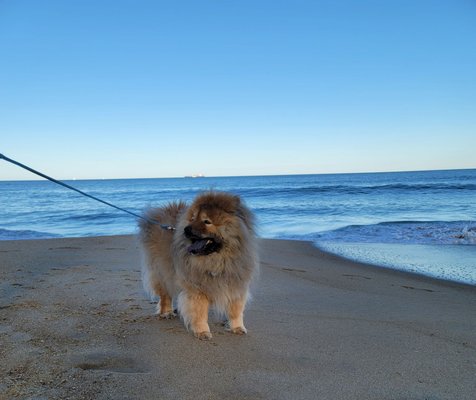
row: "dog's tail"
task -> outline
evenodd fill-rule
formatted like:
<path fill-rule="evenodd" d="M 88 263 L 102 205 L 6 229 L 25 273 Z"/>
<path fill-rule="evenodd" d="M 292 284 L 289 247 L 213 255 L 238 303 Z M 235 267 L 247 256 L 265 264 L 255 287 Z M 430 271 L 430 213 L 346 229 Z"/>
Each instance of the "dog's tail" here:
<path fill-rule="evenodd" d="M 145 219 L 138 220 L 139 234 L 138 232 L 138 239 L 142 249 L 142 280 L 144 289 L 152 299 L 160 295 L 156 289 L 157 284 L 161 283 L 160 270 L 160 265 L 166 263 L 171 264 L 171 252 L 170 248 L 173 240 L 173 230 L 166 230 L 162 229 L 161 224 L 175 226 L 179 217 L 188 206 L 183 202 L 173 202 L 163 207 L 157 208 L 150 208 L 143 213 L 148 219 L 159 222 L 160 224 L 155 224 Z"/>

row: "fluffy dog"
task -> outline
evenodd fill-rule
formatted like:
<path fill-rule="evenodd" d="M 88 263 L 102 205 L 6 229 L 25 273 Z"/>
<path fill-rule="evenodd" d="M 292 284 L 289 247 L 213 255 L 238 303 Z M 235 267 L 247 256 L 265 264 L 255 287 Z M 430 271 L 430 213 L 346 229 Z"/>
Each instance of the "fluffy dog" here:
<path fill-rule="evenodd" d="M 208 311 L 211 306 L 228 317 L 227 330 L 240 335 L 247 333 L 243 320 L 243 313 L 249 294 L 249 285 L 258 268 L 258 264 L 254 226 L 254 217 L 238 196 L 222 192 L 211 191 L 199 195 L 189 207 L 184 202 L 174 202 L 164 207 L 147 210 L 147 218 L 175 227 L 174 231 L 163 230 L 159 225 L 144 221 L 139 222 L 140 234 L 139 236 L 145 258 L 143 265 L 143 278 L 144 286 L 149 293 L 160 298 L 157 308 L 157 314 L 162 318 L 175 318 L 173 300 L 177 299 L 177 307 L 186 327 L 192 331 L 197 338 L 207 340 L 212 337 L 208 323 Z"/>

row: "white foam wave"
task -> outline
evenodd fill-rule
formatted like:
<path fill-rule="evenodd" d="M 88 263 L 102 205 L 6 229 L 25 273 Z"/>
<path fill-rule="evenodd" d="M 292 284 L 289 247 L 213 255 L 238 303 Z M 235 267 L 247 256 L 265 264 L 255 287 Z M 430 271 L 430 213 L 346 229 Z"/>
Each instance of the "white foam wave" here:
<path fill-rule="evenodd" d="M 404 244 L 362 243 L 333 243 L 329 242 L 317 244 L 320 249 L 357 261 L 428 276 L 435 278 L 476 285 L 476 250 L 475 246 Z"/>

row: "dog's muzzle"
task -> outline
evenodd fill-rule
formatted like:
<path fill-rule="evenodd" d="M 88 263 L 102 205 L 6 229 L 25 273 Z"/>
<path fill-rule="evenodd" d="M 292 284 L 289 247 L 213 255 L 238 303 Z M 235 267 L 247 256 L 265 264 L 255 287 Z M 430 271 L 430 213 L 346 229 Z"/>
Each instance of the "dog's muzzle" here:
<path fill-rule="evenodd" d="M 184 230 L 185 237 L 191 241 L 191 245 L 187 249 L 188 252 L 193 255 L 200 255 L 202 256 L 211 254 L 219 251 L 221 247 L 221 243 L 217 242 L 215 238 L 209 237 L 202 237 L 194 233 L 191 227 L 187 226 Z"/>

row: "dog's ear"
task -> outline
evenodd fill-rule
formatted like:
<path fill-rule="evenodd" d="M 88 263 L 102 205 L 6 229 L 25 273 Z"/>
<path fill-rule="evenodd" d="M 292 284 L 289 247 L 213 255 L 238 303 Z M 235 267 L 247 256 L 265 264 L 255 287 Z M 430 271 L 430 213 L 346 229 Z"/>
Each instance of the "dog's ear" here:
<path fill-rule="evenodd" d="M 241 219 L 245 224 L 247 228 L 251 231 L 254 231 L 254 217 L 250 210 L 247 207 L 242 201 L 240 197 L 238 196 L 233 196 L 235 215 Z"/>

